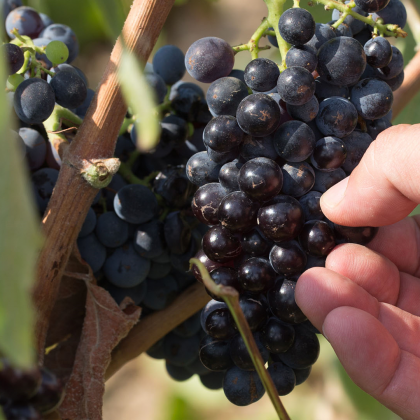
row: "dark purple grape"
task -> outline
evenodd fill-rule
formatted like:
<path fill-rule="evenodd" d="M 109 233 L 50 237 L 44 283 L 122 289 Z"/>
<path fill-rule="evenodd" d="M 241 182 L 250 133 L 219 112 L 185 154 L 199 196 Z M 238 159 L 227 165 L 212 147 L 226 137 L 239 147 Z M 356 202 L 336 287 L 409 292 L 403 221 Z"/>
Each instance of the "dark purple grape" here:
<path fill-rule="evenodd" d="M 240 296 L 239 303 L 242 310 L 252 332 L 260 329 L 265 323 L 267 319 L 267 312 L 266 308 L 261 301 L 254 297 L 244 296 Z"/>
<path fill-rule="evenodd" d="M 233 364 L 230 354 L 229 345 L 229 341 L 217 340 L 209 336 L 205 336 L 202 340 L 200 344 L 199 357 L 203 365 L 208 369 L 212 371 L 224 371 L 230 368 Z"/>
<path fill-rule="evenodd" d="M 226 398 L 233 404 L 240 406 L 246 406 L 256 402 L 262 398 L 265 392 L 263 385 L 256 372 L 254 371 L 246 371 L 234 366 L 226 371 L 223 381 L 223 388 Z"/>
<path fill-rule="evenodd" d="M 360 32 L 353 36 L 354 38 L 355 39 L 359 41 L 362 46 L 364 46 L 368 41 L 372 39 L 372 33 L 370 28 L 366 26 L 360 31 Z M 357 22 L 364 23 L 360 21 L 359 21 Z"/>
<path fill-rule="evenodd" d="M 351 134 L 356 127 L 358 119 L 358 114 L 356 108 L 349 100 L 339 97 L 330 97 L 321 102 L 319 111 L 316 120 L 317 128 L 326 136 L 332 136 L 341 138 Z"/>
<path fill-rule="evenodd" d="M 199 260 L 204 266 L 210 274 L 213 270 L 214 270 L 222 266 L 223 266 L 223 264 L 215 261 L 210 260 L 204 252 L 203 250 L 199 250 L 195 256 L 194 257 L 194 258 Z M 200 273 L 196 265 L 193 265 L 192 270 L 192 272 L 197 281 L 201 282 L 202 283 L 203 281 Z"/>
<path fill-rule="evenodd" d="M 264 235 L 268 238 L 274 241 L 286 241 L 297 237 L 303 225 L 304 221 L 303 211 L 301 206 L 298 201 L 291 197 L 283 196 L 279 196 L 277 201 L 267 203 L 261 207 L 258 213 L 258 225 Z"/>
<path fill-rule="evenodd" d="M 239 191 L 238 177 L 239 171 L 243 164 L 235 160 L 224 164 L 220 170 L 219 175 L 219 179 L 220 185 L 222 185 L 225 190 L 229 192 Z M 246 136 L 247 138 L 251 136 Z"/>
<path fill-rule="evenodd" d="M 315 180 L 315 174 L 313 169 L 307 162 L 293 163 L 292 162 L 287 164 L 283 165 L 282 169 L 283 173 L 283 184 L 282 193 L 288 195 L 295 197 L 300 197 L 305 194 L 311 190 L 314 184 Z"/>
<path fill-rule="evenodd" d="M 201 323 L 204 331 L 213 338 L 219 340 L 224 340 L 231 337 L 235 334 L 235 326 L 232 317 L 226 304 L 221 302 L 210 301 L 206 306 L 201 315 Z"/>
<path fill-rule="evenodd" d="M 330 25 L 326 24 L 316 23 L 314 36 L 304 45 L 312 47 L 315 53 L 328 41 L 336 37 L 336 35 L 333 29 Z"/>
<path fill-rule="evenodd" d="M 244 71 L 239 69 L 233 69 L 229 74 L 229 75 L 227 76 L 236 78 L 244 83 L 245 83 L 244 76 Z"/>
<path fill-rule="evenodd" d="M 238 291 L 242 293 L 242 288 L 238 278 L 238 273 L 235 269 L 227 267 L 220 267 L 215 269 L 210 273 L 211 277 L 217 285 L 227 286 L 228 287 L 232 287 Z M 212 293 L 206 288 L 207 293 L 215 300 L 218 301 L 223 302 L 223 299 L 217 296 Z"/>
<path fill-rule="evenodd" d="M 375 227 L 350 227 L 334 224 L 334 229 L 338 242 L 354 243 L 362 245 L 366 245 L 373 240 L 378 232 L 379 228 Z"/>
<path fill-rule="evenodd" d="M 387 6 L 383 9 L 377 12 L 377 15 L 382 18 L 385 24 L 393 24 L 398 26 L 403 30 L 405 26 L 407 21 L 407 12 L 405 7 L 403 3 L 399 0 L 390 0 Z"/>
<path fill-rule="evenodd" d="M 384 131 L 388 128 L 392 126 L 392 123 L 384 117 L 379 119 L 371 121 L 366 121 L 367 131 L 367 133 L 371 136 L 372 140 L 375 140 L 380 133 Z"/>
<path fill-rule="evenodd" d="M 315 145 L 315 137 L 309 126 L 303 122 L 297 121 L 288 121 L 280 126 L 278 130 L 273 135 L 273 143 L 278 155 L 288 162 L 301 162 L 307 159 L 313 152 Z"/>
<path fill-rule="evenodd" d="M 177 366 L 173 364 L 166 360 L 165 362 L 165 366 L 168 374 L 172 379 L 176 381 L 181 382 L 185 381 L 189 379 L 193 376 L 193 373 L 189 371 L 186 367 L 182 366 Z"/>
<path fill-rule="evenodd" d="M 187 70 L 192 77 L 197 80 L 204 83 L 210 83 L 222 77 L 228 76 L 231 71 L 232 71 L 234 63 L 234 52 L 232 48 L 227 42 L 222 39 L 214 37 L 207 37 L 195 41 L 189 48 L 185 56 L 185 65 Z"/>
<path fill-rule="evenodd" d="M 269 256 L 271 265 L 275 271 L 279 274 L 290 276 L 303 272 L 305 268 L 307 260 L 307 256 L 296 241 L 287 241 L 274 246 L 271 250 Z"/>
<path fill-rule="evenodd" d="M 221 200 L 227 195 L 227 191 L 218 182 L 214 182 L 201 186 L 194 195 L 191 205 L 194 216 L 202 223 L 209 225 L 215 225 L 219 223 L 218 216 L 218 210 Z"/>
<path fill-rule="evenodd" d="M 355 0 L 356 5 L 361 9 L 366 12 L 368 13 L 377 12 L 385 8 L 388 4 L 390 0 Z"/>
<path fill-rule="evenodd" d="M 375 120 L 383 117 L 390 111 L 393 103 L 393 94 L 391 89 L 385 81 L 374 79 L 363 79 L 352 88 L 350 100 L 355 106 L 360 116 L 368 120 Z"/>
<path fill-rule="evenodd" d="M 253 60 L 246 66 L 244 74 L 244 80 L 248 87 L 257 92 L 266 92 L 271 90 L 276 87 L 277 80 L 280 74 L 278 66 L 275 62 L 266 58 L 258 58 Z"/>
<path fill-rule="evenodd" d="M 294 328 L 289 324 L 285 323 L 281 321 L 275 317 L 270 317 L 267 322 L 263 328 L 260 333 L 260 339 L 264 346 L 272 353 L 281 353 L 286 351 L 293 344 L 295 333 Z"/>
<path fill-rule="evenodd" d="M 189 159 L 186 165 L 186 174 L 190 182 L 196 185 L 201 186 L 206 184 L 210 182 L 217 182 L 220 169 L 222 165 L 215 162 L 209 159 L 207 152 L 203 151 L 195 154 Z"/>
<path fill-rule="evenodd" d="M 230 261 L 240 255 L 242 251 L 239 239 L 232 235 L 229 230 L 221 226 L 215 226 L 208 230 L 203 239 L 203 250 L 208 257 L 213 261 L 222 262 Z"/>
<path fill-rule="evenodd" d="M 317 169 L 321 171 L 330 172 L 335 170 L 342 166 L 346 158 L 347 154 L 346 146 L 343 141 L 335 137 L 326 137 L 317 141 L 314 151 L 311 157 L 311 164 Z"/>
<path fill-rule="evenodd" d="M 367 63 L 371 66 L 375 68 L 381 68 L 387 66 L 390 62 L 392 58 L 393 52 L 391 46 L 389 42 L 386 38 L 380 36 L 374 38 L 370 40 L 364 45 L 364 49 L 367 59 Z"/>
<path fill-rule="evenodd" d="M 254 371 L 255 367 L 249 354 L 245 343 L 240 334 L 238 334 L 231 338 L 229 342 L 230 355 L 235 365 L 241 369 L 250 371 Z M 261 342 L 259 337 L 259 333 L 254 333 L 253 336 L 260 353 L 265 364 L 268 360 L 269 356 L 269 351 L 265 348 Z"/>
<path fill-rule="evenodd" d="M 42 420 L 43 416 L 30 404 L 22 401 L 23 402 L 17 402 L 5 405 L 3 409 L 4 417 L 5 415 L 6 420 Z"/>
<path fill-rule="evenodd" d="M 255 158 L 264 157 L 269 159 L 274 160 L 278 159 L 278 155 L 274 147 L 273 142 L 275 132 L 270 135 L 263 137 L 253 137 L 249 135 L 246 135 L 240 149 L 240 155 L 241 161 L 248 161 Z"/>
<path fill-rule="evenodd" d="M 219 152 L 214 150 L 209 147 L 206 147 L 208 156 L 210 160 L 219 165 L 223 165 L 238 158 L 240 150 L 238 146 L 226 152 Z"/>
<path fill-rule="evenodd" d="M 290 48 L 286 55 L 285 61 L 287 67 L 293 67 L 297 66 L 306 68 L 311 73 L 316 69 L 318 60 L 315 52 L 310 46 L 306 45 L 302 45 L 300 46 L 294 46 Z"/>
<path fill-rule="evenodd" d="M 239 104 L 248 94 L 248 90 L 245 83 L 234 77 L 224 77 L 214 81 L 209 87 L 206 95 L 207 103 L 212 114 L 216 116 L 225 115 L 229 115 L 235 117 Z"/>
<path fill-rule="evenodd" d="M 302 207 L 304 215 L 306 221 L 313 220 L 324 220 L 325 218 L 320 205 L 320 201 L 322 194 L 317 191 L 311 191 L 298 200 Z"/>
<path fill-rule="evenodd" d="M 33 189 L 35 196 L 36 203 L 40 212 L 44 212 L 46 209 L 53 192 L 53 190 L 58 179 L 59 171 L 55 169 L 49 168 L 43 168 L 38 170 L 32 174 L 32 181 Z"/>
<path fill-rule="evenodd" d="M 357 40 L 349 37 L 340 37 L 329 40 L 319 49 L 318 56 L 318 65 L 317 70 L 320 77 L 329 83 L 340 86 L 348 86 L 357 82 L 366 68 L 366 56 L 362 46 Z"/>
<path fill-rule="evenodd" d="M 311 40 L 315 33 L 315 22 L 311 14 L 307 10 L 299 8 L 291 8 L 283 12 L 278 23 L 280 34 L 285 41 L 293 45 L 303 45 Z"/>
<path fill-rule="evenodd" d="M 41 383 L 41 373 L 37 367 L 28 369 L 24 369 L 13 367 L 7 359 L 3 358 L 1 359 L 0 380 L 0 396 L 1 400 L 10 400 L 14 401 L 21 400 L 25 400 L 31 398 L 36 392 Z"/>
<path fill-rule="evenodd" d="M 109 211 L 102 214 L 96 220 L 96 214 L 94 219 L 96 236 L 101 243 L 108 248 L 115 248 L 123 245 L 128 240 L 129 234 L 129 224 L 121 219 L 113 211 Z M 150 237 L 144 232 L 142 239 L 143 241 L 149 244 Z M 139 236 L 139 240 L 142 235 L 136 234 Z M 136 249 L 136 241 L 134 245 Z M 144 237 L 147 236 L 147 239 Z"/>
<path fill-rule="evenodd" d="M 308 102 L 302 105 L 293 105 L 287 104 L 287 110 L 290 116 L 295 119 L 305 122 L 309 122 L 315 119 L 318 113 L 319 109 L 319 103 L 317 98 L 314 95 Z"/>
<path fill-rule="evenodd" d="M 50 117 L 54 109 L 55 103 L 55 98 L 54 91 L 50 85 L 45 80 L 38 78 L 29 78 L 31 79 L 24 80 L 16 89 L 14 97 L 14 108 L 17 115 L 21 120 L 28 124 L 40 124 Z"/>
<path fill-rule="evenodd" d="M 228 115 L 223 115 L 212 119 L 207 125 L 203 134 L 203 140 L 205 145 L 218 152 L 226 152 L 240 145 L 243 140 L 244 133 L 239 126 L 235 117 Z"/>
<path fill-rule="evenodd" d="M 259 204 L 253 201 L 242 191 L 236 191 L 225 196 L 221 201 L 218 210 L 218 217 L 221 225 L 225 228 L 229 229 L 229 231 L 237 233 L 243 233 L 249 231 L 256 225 L 256 221 L 259 208 Z"/>
<path fill-rule="evenodd" d="M 30 400 L 30 404 L 34 406 L 40 413 L 45 414 L 49 413 L 55 410 L 61 403 L 64 396 L 64 389 L 63 385 L 59 379 L 51 372 L 45 368 L 41 368 L 42 379 L 41 384 L 36 393 Z"/>
<path fill-rule="evenodd" d="M 184 56 L 183 52 L 177 47 L 173 45 L 165 45 L 158 49 L 155 54 L 153 58 L 153 68 L 154 72 L 160 76 L 164 80 L 165 84 L 172 85 L 182 79 L 185 73 L 185 69 Z"/>
<path fill-rule="evenodd" d="M 287 104 L 296 105 L 303 105 L 311 99 L 315 92 L 315 81 L 311 73 L 306 68 L 300 67 L 291 67 L 284 70 L 279 76 L 277 84 L 277 90 L 281 97 Z"/>
<path fill-rule="evenodd" d="M 392 50 L 392 56 L 391 60 L 388 65 L 384 66 L 385 67 L 375 69 L 375 75 L 381 79 L 386 80 L 392 79 L 401 73 L 404 69 L 404 59 L 403 55 L 399 49 L 395 46 L 391 46 Z"/>
<path fill-rule="evenodd" d="M 270 245 L 266 239 L 262 236 L 258 229 L 254 228 L 249 232 L 245 233 L 242 237 L 241 242 L 243 252 L 250 255 L 254 257 L 259 256 L 266 256 L 270 249 Z"/>
<path fill-rule="evenodd" d="M 187 250 L 191 241 L 191 228 L 181 214 L 179 210 L 175 212 L 172 212 L 167 215 L 164 222 L 163 233 L 166 243 L 172 253 L 177 255 L 184 254 Z"/>
<path fill-rule="evenodd" d="M 404 81 L 405 75 L 404 70 L 395 77 L 394 78 L 385 80 L 385 81 L 391 89 L 393 92 L 400 88 Z"/>
<path fill-rule="evenodd" d="M 367 27 L 365 23 L 350 15 L 349 15 L 344 19 L 344 23 L 348 25 L 352 31 L 353 35 L 355 35 L 362 31 L 362 30 Z M 343 13 L 336 9 L 334 9 L 332 13 L 332 18 L 333 20 L 337 20 L 341 18 Z M 360 7 L 356 6 L 352 8 L 353 11 L 365 17 L 369 14 L 360 8 Z M 348 4 L 350 1 L 348 0 L 344 3 Z"/>
<path fill-rule="evenodd" d="M 279 107 L 280 111 L 280 121 L 278 126 L 280 126 L 284 123 L 293 119 L 288 113 L 287 110 L 287 105 L 278 93 L 273 92 L 268 94 L 271 98 L 275 100 L 275 101 Z"/>
<path fill-rule="evenodd" d="M 186 338 L 180 337 L 173 333 L 170 333 L 164 337 L 163 347 L 165 358 L 168 362 L 176 366 L 184 367 L 189 364 L 193 362 L 197 356 L 199 349 L 200 339 L 198 335 Z"/>
<path fill-rule="evenodd" d="M 312 366 L 309 367 L 304 369 L 293 369 L 296 379 L 296 386 L 301 384 L 305 382 L 308 378 L 311 372 L 312 368 Z"/>
<path fill-rule="evenodd" d="M 14 74 L 21 69 L 24 63 L 24 56 L 22 51 L 20 47 L 14 44 L 8 43 L 1 46 L 1 53 L 7 66 L 8 74 Z"/>
<path fill-rule="evenodd" d="M 283 177 L 282 172 L 277 163 L 270 159 L 262 157 L 250 160 L 243 165 L 239 172 L 238 181 L 240 189 L 249 197 L 254 200 L 262 201 L 266 201 L 279 194 L 283 183 Z"/>
<path fill-rule="evenodd" d="M 69 27 L 63 24 L 52 24 L 45 28 L 40 35 L 43 39 L 44 38 L 52 40 L 57 40 L 65 43 L 68 48 L 69 52 L 69 56 L 66 63 L 71 63 L 77 56 L 79 52 L 79 46 L 78 41 L 76 35 L 73 30 Z"/>
<path fill-rule="evenodd" d="M 279 355 L 281 361 L 288 366 L 294 369 L 304 369 L 308 368 L 315 363 L 318 358 L 320 349 L 319 341 L 315 333 L 312 332 L 303 326 L 299 325 L 294 327 L 295 329 L 295 339 L 293 344 L 286 352 Z"/>
<path fill-rule="evenodd" d="M 346 160 L 342 166 L 342 168 L 348 176 L 359 163 L 368 148 L 373 141 L 369 134 L 358 131 L 355 131 L 343 139 L 347 149 L 347 156 Z"/>
<path fill-rule="evenodd" d="M 313 191 L 317 191 L 323 193 L 342 180 L 346 178 L 346 174 L 342 168 L 329 172 L 326 172 L 315 170 L 315 183 L 313 187 Z"/>
<path fill-rule="evenodd" d="M 23 127 L 19 129 L 19 135 L 25 143 L 26 149 L 26 155 L 29 167 L 31 170 L 35 170 L 41 167 L 46 159 L 47 147 L 46 141 L 39 132 L 31 128 Z"/>
<path fill-rule="evenodd" d="M 281 320 L 290 324 L 297 324 L 306 321 L 306 317 L 297 305 L 295 299 L 295 292 L 296 282 L 294 281 L 285 279 L 277 281 L 275 286 L 271 289 L 269 291 L 267 295 L 270 309 L 273 314 Z"/>
<path fill-rule="evenodd" d="M 263 93 L 251 94 L 240 102 L 237 112 L 237 121 L 242 130 L 246 133 L 256 137 L 264 137 L 270 134 L 276 130 L 280 122 L 280 110 L 274 99 Z"/>
<path fill-rule="evenodd" d="M 300 243 L 306 252 L 312 255 L 320 257 L 325 257 L 332 251 L 336 244 L 335 242 L 334 233 L 330 226 L 326 222 L 317 220 L 315 221 L 307 221 L 299 235 L 299 239 Z"/>
<path fill-rule="evenodd" d="M 238 269 L 238 278 L 241 285 L 244 290 L 251 293 L 261 293 L 269 289 L 274 285 L 276 274 L 272 268 L 269 261 L 264 258 L 256 258 L 254 257 L 244 262 Z"/>
<path fill-rule="evenodd" d="M 293 390 L 296 384 L 296 377 L 293 369 L 280 362 L 276 362 L 271 364 L 270 364 L 267 370 L 271 377 L 277 390 L 279 396 L 284 396 L 290 394 Z"/>
<path fill-rule="evenodd" d="M 11 39 L 15 39 L 15 35 L 11 32 L 16 28 L 21 36 L 27 36 L 33 39 L 38 38 L 41 32 L 44 28 L 44 25 L 40 16 L 38 12 L 34 9 L 30 7 L 22 6 L 11 11 L 7 17 L 5 23 L 6 32 Z"/>
<path fill-rule="evenodd" d="M 316 88 L 315 95 L 320 102 L 326 99 L 334 96 L 341 97 L 346 99 L 350 96 L 349 89 L 346 87 L 333 85 L 325 81 L 319 77 L 315 79 Z"/>

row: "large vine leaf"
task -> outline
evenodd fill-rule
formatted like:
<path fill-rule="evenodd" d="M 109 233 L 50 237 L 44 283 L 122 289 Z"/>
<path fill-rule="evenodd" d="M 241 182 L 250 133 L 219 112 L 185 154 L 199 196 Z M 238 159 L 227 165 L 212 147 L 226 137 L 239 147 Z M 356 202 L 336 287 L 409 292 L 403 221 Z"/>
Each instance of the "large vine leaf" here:
<path fill-rule="evenodd" d="M 3 89 L 0 93 L 0 130 L 2 134 L 0 144 L 0 195 L 1 199 L 0 214 L 0 350 L 12 363 L 23 367 L 32 365 L 35 361 L 35 356 L 33 336 L 34 326 L 34 311 L 32 306 L 30 292 L 35 276 L 35 268 L 37 255 L 42 244 L 42 239 L 39 229 L 39 221 L 35 210 L 33 193 L 30 188 L 28 172 L 25 164 L 24 149 L 10 130 L 10 107 Z M 4 81 L 6 77 L 5 66 L 2 55 L 0 53 L 0 80 Z"/>

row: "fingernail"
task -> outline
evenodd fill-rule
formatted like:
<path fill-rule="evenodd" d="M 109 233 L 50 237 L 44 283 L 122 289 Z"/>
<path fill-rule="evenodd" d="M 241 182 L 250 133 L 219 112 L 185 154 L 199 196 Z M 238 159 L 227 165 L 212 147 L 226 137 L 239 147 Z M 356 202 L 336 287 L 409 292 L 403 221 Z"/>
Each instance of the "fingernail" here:
<path fill-rule="evenodd" d="M 324 329 L 324 325 L 322 325 L 322 331 L 323 335 L 328 342 L 329 340 L 326 334 Z"/>
<path fill-rule="evenodd" d="M 321 199 L 323 204 L 331 208 L 338 206 L 343 199 L 348 185 L 349 177 L 348 177 L 331 187 L 327 192 L 323 194 Z"/>

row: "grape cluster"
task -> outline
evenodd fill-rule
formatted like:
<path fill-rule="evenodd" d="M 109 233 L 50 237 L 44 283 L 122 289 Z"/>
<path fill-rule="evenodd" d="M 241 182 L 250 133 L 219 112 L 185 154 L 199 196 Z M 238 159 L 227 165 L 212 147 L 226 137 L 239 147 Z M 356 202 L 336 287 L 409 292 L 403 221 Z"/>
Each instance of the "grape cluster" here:
<path fill-rule="evenodd" d="M 2 358 L 0 372 L 0 401 L 6 420 L 13 420 L 23 419 L 28 420 L 42 420 L 43 416 L 55 410 L 60 404 L 64 395 L 64 389 L 62 383 L 54 374 L 44 367 L 40 368 L 24 369 L 13 367 L 6 358 Z"/>
<path fill-rule="evenodd" d="M 374 238 L 378 228 L 340 226 L 327 219 L 320 206 L 321 195 L 352 172 L 376 137 L 391 124 L 393 93 L 404 79 L 402 53 L 383 36 L 378 36 L 364 23 L 348 15 L 336 29 L 332 26 L 341 16 L 334 11 L 330 24 L 316 24 L 310 12 L 293 7 L 282 14 L 278 24 L 281 37 L 291 45 L 285 58 L 286 67 L 281 73 L 277 64 L 266 58 L 254 58 L 241 73 L 234 69 L 233 51 L 220 38 L 203 38 L 193 43 L 187 52 L 185 61 L 188 72 L 197 80 L 210 83 L 206 97 L 213 118 L 204 129 L 203 140 L 206 150 L 193 155 L 187 163 L 186 173 L 190 181 L 198 187 L 192 202 L 193 213 L 200 222 L 209 226 L 196 257 L 204 264 L 216 284 L 233 287 L 240 292 L 240 305 L 279 394 L 286 395 L 307 378 L 319 354 L 318 332 L 310 323 L 295 302 L 295 288 L 301 273 L 312 267 L 323 267 L 327 256 L 337 244 L 349 242 L 365 245 Z M 199 356 L 203 365 L 219 375 L 219 383 L 229 401 L 240 406 L 251 404 L 262 397 L 264 389 L 226 304 L 218 297 L 208 292 L 212 299 L 202 311 L 201 324 L 206 334 L 200 344 Z M 358 0 L 356 10 L 364 16 L 373 12 L 385 15 L 387 8 L 395 6 L 399 0 L 376 2 Z M 390 13 L 385 22 L 405 25 Z M 202 281 L 199 270 L 193 269 L 197 280 Z M 269 41 L 277 47 L 277 40 L 272 37 Z"/>

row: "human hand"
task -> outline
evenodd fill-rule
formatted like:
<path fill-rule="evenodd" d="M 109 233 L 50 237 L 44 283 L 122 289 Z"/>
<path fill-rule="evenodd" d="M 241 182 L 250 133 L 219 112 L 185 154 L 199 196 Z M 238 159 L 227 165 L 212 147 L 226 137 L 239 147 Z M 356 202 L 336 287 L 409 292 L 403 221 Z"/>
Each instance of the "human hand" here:
<path fill-rule="evenodd" d="M 321 199 L 321 206 L 326 217 L 338 224 L 350 226 L 383 226 L 374 240 L 366 247 L 354 244 L 338 245 L 327 257 L 326 268 L 313 268 L 302 274 L 297 283 L 296 292 L 297 303 L 310 320 L 327 338 L 347 372 L 357 385 L 404 419 L 420 419 L 420 216 L 406 218 L 420 201 L 420 126 L 399 125 L 386 130 L 372 144 L 357 167 L 350 176 L 326 192 Z"/>

